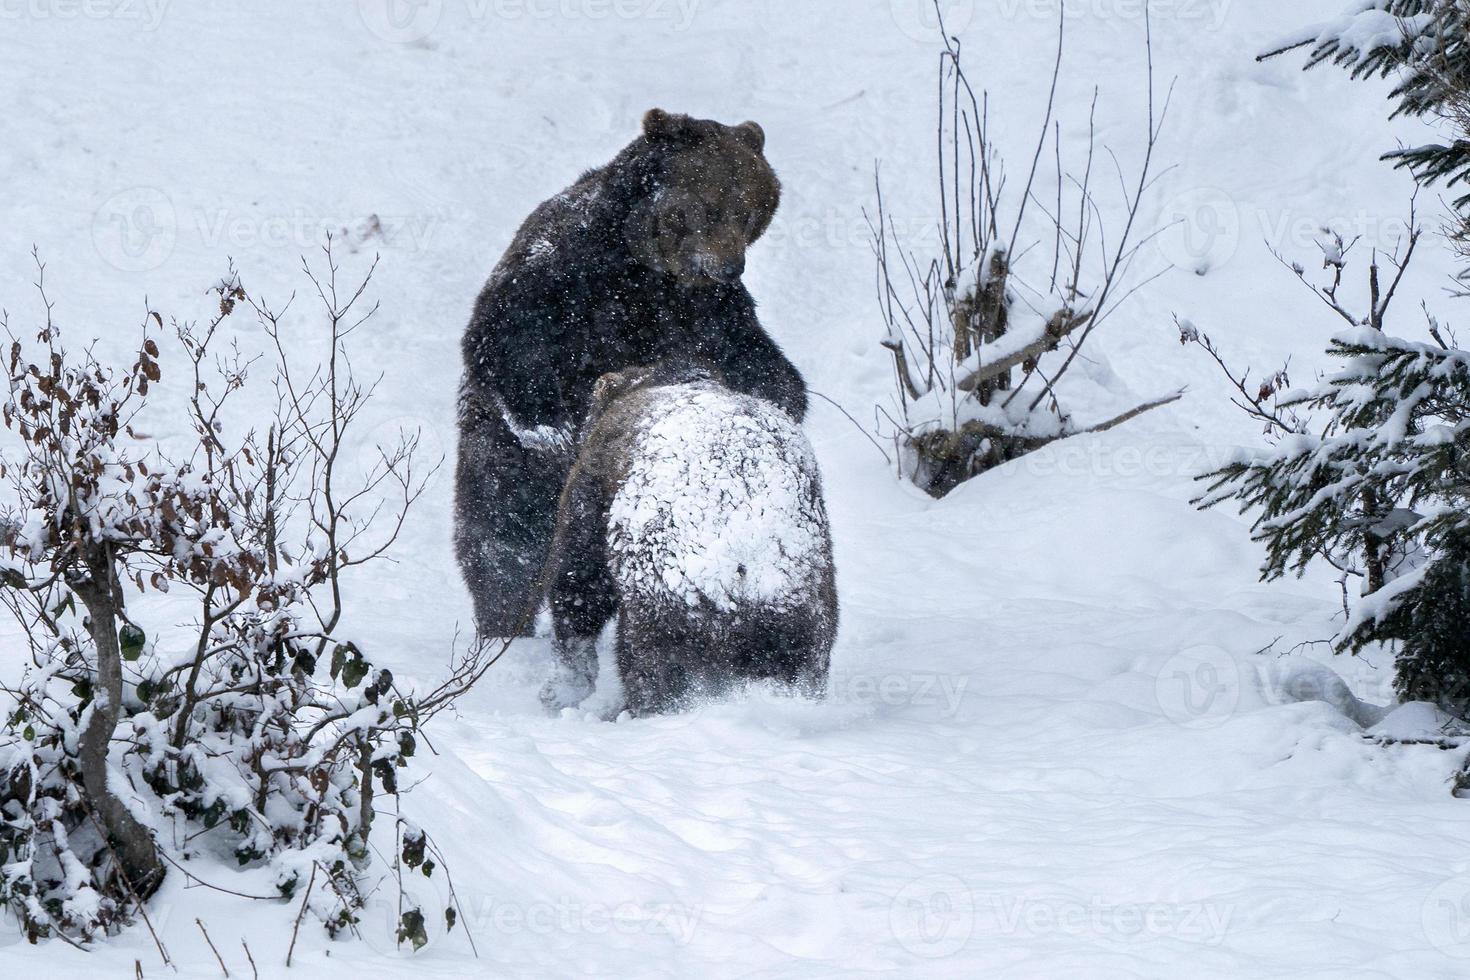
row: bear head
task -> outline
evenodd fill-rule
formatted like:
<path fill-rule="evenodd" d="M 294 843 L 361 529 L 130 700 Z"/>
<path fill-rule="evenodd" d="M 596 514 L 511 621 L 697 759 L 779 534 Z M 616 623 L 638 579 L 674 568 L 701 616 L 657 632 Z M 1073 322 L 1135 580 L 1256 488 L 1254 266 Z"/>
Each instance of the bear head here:
<path fill-rule="evenodd" d="M 657 388 L 704 382 L 724 385 L 724 375 L 712 364 L 697 356 L 679 355 L 646 365 L 636 366 L 601 375 L 593 386 L 589 408 L 578 434 L 575 466 L 584 477 L 596 480 L 611 488 L 621 479 L 627 456 L 625 451 L 606 452 L 607 447 L 615 447 L 634 432 L 633 422 L 648 405 L 647 397 Z M 597 447 L 594 451 L 586 451 L 589 446 Z"/>
<path fill-rule="evenodd" d="M 754 121 L 731 126 L 652 108 L 644 117 L 642 141 L 657 162 L 647 197 L 634 209 L 628 232 L 633 256 L 645 265 L 691 286 L 737 282 L 744 270 L 745 250 L 765 232 L 779 204 L 780 184 L 763 154 L 764 132 Z"/>
<path fill-rule="evenodd" d="M 652 364 L 637 366 L 614 372 L 608 372 L 599 377 L 593 388 L 589 417 L 595 419 L 605 412 L 611 404 L 636 392 L 648 389 L 703 381 L 724 384 L 724 376 L 713 364 L 697 356 L 685 355 L 663 359 Z"/>

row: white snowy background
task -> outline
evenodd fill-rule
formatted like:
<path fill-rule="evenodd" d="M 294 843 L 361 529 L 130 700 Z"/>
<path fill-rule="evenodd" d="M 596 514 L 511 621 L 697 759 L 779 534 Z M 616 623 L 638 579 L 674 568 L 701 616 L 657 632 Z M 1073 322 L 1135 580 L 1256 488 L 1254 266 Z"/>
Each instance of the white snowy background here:
<path fill-rule="evenodd" d="M 393 949 L 391 893 L 374 898 L 361 942 L 330 942 L 315 924 L 302 926 L 295 963 L 311 976 L 832 976 L 884 971 L 954 977 L 1458 977 L 1470 974 L 1470 855 L 1464 845 L 1466 810 L 1446 784 L 1464 753 L 1382 740 L 1372 707 L 1294 698 L 1315 660 L 1338 672 L 1368 706 L 1392 701 L 1389 658 L 1277 653 L 1335 632 L 1339 589 L 1329 573 L 1263 586 L 1244 519 L 1190 508 L 1194 474 L 1257 438 L 1205 356 L 1178 343 L 1174 312 L 1209 332 L 1235 362 L 1311 376 L 1334 321 L 1269 252 L 1312 263 L 1323 223 L 1388 246 L 1401 234 L 1412 182 L 1376 159 L 1399 141 L 1424 142 L 1421 123 L 1387 123 L 1386 83 L 1354 84 L 1330 68 L 1304 75 L 1295 56 L 1257 65 L 1256 52 L 1341 8 L 1342 0 L 1154 0 L 1155 55 L 1161 88 L 1178 78 L 1160 157 L 1169 166 L 1144 215 L 1152 227 L 1181 220 L 1149 258 L 1181 265 L 1129 304 L 1087 347 L 1085 421 L 1187 384 L 1186 399 L 1107 433 L 1073 440 L 989 474 L 938 503 L 898 481 L 862 432 L 820 398 L 809 417 L 835 533 L 842 621 L 829 700 L 819 705 L 752 695 L 669 717 L 620 722 L 543 715 L 534 696 L 547 668 L 545 641 L 525 641 L 435 733 L 405 808 L 443 847 L 479 954 L 429 910 L 432 945 L 414 956 Z M 358 370 L 386 374 L 370 426 L 415 428 L 452 462 L 459 337 L 477 290 L 527 212 L 628 142 L 649 106 L 762 125 L 786 195 L 745 276 L 766 323 L 816 389 L 866 423 L 891 396 L 864 217 L 879 159 L 889 206 L 915 236 L 931 215 L 935 38 L 926 0 L 451 0 L 302 4 L 278 0 L 0 0 L 0 301 L 19 330 L 39 316 L 30 249 L 39 246 L 62 327 L 120 356 L 149 309 L 197 319 L 231 256 L 251 291 L 279 301 L 303 285 L 299 261 L 335 229 L 346 276 L 382 255 L 373 293 L 383 310 L 356 340 Z M 67 976 L 220 976 L 194 918 L 204 921 L 234 976 L 249 975 L 242 938 L 265 977 L 282 975 L 295 907 L 191 887 L 176 873 L 152 904 L 152 920 L 178 967 L 168 969 L 140 927 L 85 955 L 56 942 L 33 948 L 0 922 L 0 976 Z M 470 610 L 451 556 L 451 483 L 446 466 L 413 518 L 398 560 L 356 583 L 359 644 L 404 678 L 439 677 Z M 945 0 L 1015 170 L 1024 167 L 1045 100 L 1059 0 Z M 1092 85 L 1101 85 L 1098 136 L 1132 163 L 1145 114 L 1142 0 L 1068 0 L 1068 59 L 1058 100 L 1064 135 L 1084 136 Z M 1414 295 L 1437 298 L 1450 262 L 1431 247 L 1413 277 Z M 237 872 L 205 861 L 197 873 L 229 888 Z M 2 632 L 4 669 L 16 669 L 19 641 Z M 1425 726 L 1398 717 L 1389 733 L 1412 736 Z M 1431 225 L 1440 202 L 1419 200 Z"/>

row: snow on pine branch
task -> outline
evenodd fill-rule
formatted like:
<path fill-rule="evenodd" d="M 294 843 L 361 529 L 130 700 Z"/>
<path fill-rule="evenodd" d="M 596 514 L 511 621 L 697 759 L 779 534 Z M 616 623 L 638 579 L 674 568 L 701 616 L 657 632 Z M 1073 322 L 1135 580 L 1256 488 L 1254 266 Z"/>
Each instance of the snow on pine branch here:
<path fill-rule="evenodd" d="M 1356 650 L 1369 643 L 1400 639 L 1408 645 L 1399 660 L 1400 690 L 1449 702 L 1454 699 L 1440 684 L 1458 654 L 1436 646 L 1439 616 L 1470 602 L 1470 591 L 1460 596 L 1461 560 L 1470 561 L 1470 355 L 1446 342 L 1432 318 L 1428 327 L 1434 343 L 1406 339 L 1385 332 L 1392 300 L 1420 233 L 1413 220 L 1407 249 L 1390 257 L 1396 274 L 1386 291 L 1375 252 L 1368 276 L 1370 307 L 1366 315 L 1350 309 L 1340 295 L 1349 249 L 1336 249 L 1325 286 L 1309 283 L 1299 266 L 1292 270 L 1335 314 L 1353 325 L 1332 335 L 1326 350 L 1340 365 L 1304 390 L 1289 392 L 1285 369 L 1269 376 L 1254 393 L 1242 374 L 1229 369 L 1209 338 L 1191 326 L 1180 338 L 1207 351 L 1235 386 L 1237 405 L 1264 424 L 1272 444 L 1243 452 L 1223 466 L 1200 477 L 1207 487 L 1194 503 L 1209 508 L 1231 500 L 1253 515 L 1253 536 L 1267 547 L 1261 571 L 1264 580 L 1304 571 L 1315 561 L 1325 561 L 1342 572 L 1345 624 L 1334 641 L 1339 648 Z M 1347 581 L 1361 577 L 1360 598 L 1350 604 Z"/>
<path fill-rule="evenodd" d="M 1382 77 L 1395 79 L 1390 98 L 1398 102 L 1392 114 L 1431 118 L 1448 124 L 1454 138 L 1393 149 L 1383 156 L 1410 171 L 1423 186 L 1442 181 L 1451 186 L 1470 182 L 1470 140 L 1466 139 L 1466 123 L 1470 118 L 1470 4 L 1462 0 L 1357 0 L 1335 19 L 1304 29 L 1259 57 L 1265 59 L 1307 47 L 1306 69 L 1328 62 L 1345 68 L 1352 78 Z M 1470 208 L 1469 193 L 1453 202 L 1459 210 Z"/>
<path fill-rule="evenodd" d="M 1262 60 L 1309 45 L 1308 68 L 1329 61 L 1349 69 L 1355 77 L 1376 71 L 1385 74 L 1407 56 L 1432 53 L 1437 31 L 1449 15 L 1448 5 L 1442 0 L 1355 0 L 1339 16 L 1306 27 L 1279 40 L 1272 50 L 1260 56 Z"/>

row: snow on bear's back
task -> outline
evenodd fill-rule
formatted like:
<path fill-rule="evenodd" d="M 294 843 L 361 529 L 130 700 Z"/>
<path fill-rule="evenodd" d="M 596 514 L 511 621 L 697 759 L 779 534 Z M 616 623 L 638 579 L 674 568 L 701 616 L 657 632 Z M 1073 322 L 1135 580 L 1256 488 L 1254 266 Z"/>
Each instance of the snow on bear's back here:
<path fill-rule="evenodd" d="M 611 503 L 608 526 L 610 562 L 623 596 L 695 606 L 708 604 L 720 610 L 752 606 L 786 608 L 810 600 L 827 570 L 827 525 L 814 455 L 802 431 L 785 412 L 766 402 L 704 381 L 652 389 L 638 425 L 628 475 Z"/>

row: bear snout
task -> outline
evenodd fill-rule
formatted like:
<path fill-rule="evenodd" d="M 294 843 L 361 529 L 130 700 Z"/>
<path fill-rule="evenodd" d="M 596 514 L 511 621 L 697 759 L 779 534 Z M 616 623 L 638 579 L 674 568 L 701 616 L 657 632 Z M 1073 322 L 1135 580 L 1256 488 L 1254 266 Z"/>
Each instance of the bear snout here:
<path fill-rule="evenodd" d="M 703 275 L 722 282 L 732 283 L 740 279 L 745 267 L 745 260 L 743 254 L 732 257 L 722 257 L 718 255 L 703 253 L 695 257 L 695 268 Z"/>

